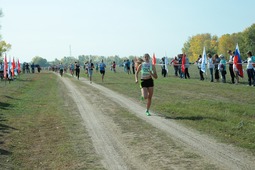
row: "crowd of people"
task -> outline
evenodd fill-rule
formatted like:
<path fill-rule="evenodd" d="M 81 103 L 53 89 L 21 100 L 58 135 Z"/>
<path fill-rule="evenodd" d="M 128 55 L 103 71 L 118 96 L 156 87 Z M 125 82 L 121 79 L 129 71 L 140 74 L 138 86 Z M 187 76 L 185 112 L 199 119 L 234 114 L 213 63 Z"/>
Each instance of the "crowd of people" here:
<path fill-rule="evenodd" d="M 28 63 L 24 62 L 22 65 L 22 72 L 25 73 L 35 73 L 35 69 L 37 68 L 37 72 L 40 73 L 41 69 L 40 65 L 38 64 L 31 63 L 31 65 Z M 31 66 L 31 70 L 30 68 Z"/>
<path fill-rule="evenodd" d="M 243 75 L 243 69 L 238 69 L 239 65 L 242 65 L 242 63 L 235 62 L 238 61 L 235 57 L 238 57 L 235 53 L 228 49 L 229 59 L 228 61 L 225 56 L 221 54 L 219 57 L 216 53 L 213 57 L 211 54 L 207 54 L 207 66 L 209 70 L 210 76 L 210 82 L 215 82 L 213 81 L 219 82 L 221 76 L 221 81 L 226 84 L 226 76 L 227 72 L 229 72 L 232 84 L 238 84 L 239 82 L 239 78 L 244 76 Z M 251 86 L 255 86 L 255 56 L 253 56 L 251 51 L 247 51 L 247 63 L 246 68 L 248 79 L 248 85 Z M 202 57 L 200 54 L 196 62 L 196 63 L 198 67 L 200 78 L 200 80 L 204 80 L 204 72 L 202 69 Z M 228 70 L 227 68 L 228 65 Z"/>
<path fill-rule="evenodd" d="M 242 65 L 241 61 L 240 63 L 234 62 L 236 57 L 235 53 L 230 50 L 228 50 L 229 57 L 228 61 L 225 56 L 221 54 L 220 56 L 217 54 L 211 55 L 210 53 L 206 55 L 206 70 L 203 70 L 202 65 L 202 55 L 199 55 L 197 60 L 193 63 L 190 63 L 189 58 L 184 54 L 179 54 L 168 64 L 172 66 L 173 66 L 174 71 L 174 75 L 177 77 L 185 79 L 190 79 L 190 75 L 189 70 L 190 64 L 194 64 L 196 65 L 198 69 L 198 73 L 201 81 L 205 80 L 204 75 L 207 69 L 210 76 L 210 82 L 220 82 L 220 78 L 223 83 L 226 83 L 226 76 L 228 71 L 230 76 L 231 82 L 233 84 L 238 84 L 239 82 L 239 77 L 243 78 L 243 74 L 241 74 L 239 68 L 238 70 L 238 65 Z M 247 54 L 247 63 L 246 68 L 241 69 L 247 71 L 248 81 L 249 86 L 255 86 L 255 56 L 253 56 L 251 51 L 249 51 L 245 54 Z M 165 57 L 163 57 L 160 63 L 162 72 L 161 73 L 163 77 L 166 77 L 167 71 L 166 67 L 167 67 L 166 61 Z"/>

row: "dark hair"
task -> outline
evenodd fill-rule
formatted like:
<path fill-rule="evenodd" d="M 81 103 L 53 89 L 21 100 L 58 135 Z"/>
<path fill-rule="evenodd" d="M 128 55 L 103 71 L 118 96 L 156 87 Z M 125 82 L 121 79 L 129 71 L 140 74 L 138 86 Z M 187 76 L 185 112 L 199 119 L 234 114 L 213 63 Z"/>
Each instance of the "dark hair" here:
<path fill-rule="evenodd" d="M 209 53 L 206 55 L 210 58 L 212 58 L 211 54 Z"/>
<path fill-rule="evenodd" d="M 250 51 L 249 51 L 246 53 L 250 56 L 252 56 L 252 52 Z"/>
<path fill-rule="evenodd" d="M 144 53 L 144 57 L 146 57 L 150 58 L 150 56 L 147 52 L 145 55 Z"/>
<path fill-rule="evenodd" d="M 219 57 L 218 54 L 214 54 L 214 58 L 218 58 Z"/>

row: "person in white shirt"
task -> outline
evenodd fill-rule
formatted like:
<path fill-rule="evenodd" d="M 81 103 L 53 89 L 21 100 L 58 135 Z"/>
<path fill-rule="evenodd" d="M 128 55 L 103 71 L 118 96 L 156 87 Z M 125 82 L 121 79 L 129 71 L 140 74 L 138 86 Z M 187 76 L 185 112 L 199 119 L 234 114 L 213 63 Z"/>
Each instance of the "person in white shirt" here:
<path fill-rule="evenodd" d="M 208 68 L 210 71 L 210 78 L 211 82 L 214 82 L 213 72 L 214 66 L 212 56 L 209 52 L 207 55 L 208 59 Z"/>
<path fill-rule="evenodd" d="M 232 51 L 230 50 L 228 50 L 228 54 L 230 55 L 229 59 L 230 60 L 226 63 L 229 64 L 229 70 L 231 78 L 231 79 L 232 84 L 236 83 L 235 82 L 234 78 L 235 80 L 235 75 L 233 69 L 233 61 L 234 55 Z"/>
<path fill-rule="evenodd" d="M 255 64 L 255 57 L 251 55 L 253 54 L 251 53 L 253 52 L 249 51 L 247 53 L 248 58 L 247 59 L 247 70 L 248 80 L 249 86 L 253 86 L 251 85 L 255 86 L 255 73 L 253 65 Z M 252 81 L 253 79 L 253 83 Z"/>
<path fill-rule="evenodd" d="M 203 71 L 201 69 L 202 59 L 202 55 L 199 55 L 199 56 L 196 62 L 199 70 L 200 80 L 204 81 L 202 80 L 204 80 Z"/>

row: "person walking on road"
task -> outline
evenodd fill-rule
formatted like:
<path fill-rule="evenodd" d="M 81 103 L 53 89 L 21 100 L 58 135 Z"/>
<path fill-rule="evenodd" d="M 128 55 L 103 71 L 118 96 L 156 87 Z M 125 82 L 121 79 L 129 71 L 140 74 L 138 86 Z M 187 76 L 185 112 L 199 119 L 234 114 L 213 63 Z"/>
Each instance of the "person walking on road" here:
<path fill-rule="evenodd" d="M 151 61 L 150 63 L 150 58 L 149 54 L 145 54 L 144 57 L 144 62 L 143 62 L 139 65 L 135 74 L 135 82 L 138 83 L 138 75 L 140 71 L 141 73 L 141 98 L 143 99 L 147 99 L 147 106 L 146 115 L 149 116 L 150 116 L 150 112 L 149 111 L 151 104 L 154 89 L 154 85 L 153 78 L 156 79 L 158 78 L 156 70 L 155 65 L 152 65 Z"/>

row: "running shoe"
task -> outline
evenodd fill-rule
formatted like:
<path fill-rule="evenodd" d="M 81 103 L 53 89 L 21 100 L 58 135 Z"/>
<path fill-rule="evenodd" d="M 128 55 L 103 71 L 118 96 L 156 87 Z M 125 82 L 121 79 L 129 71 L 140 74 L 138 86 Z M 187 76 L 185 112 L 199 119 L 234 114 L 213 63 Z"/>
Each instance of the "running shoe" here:
<path fill-rule="evenodd" d="M 146 114 L 147 116 L 151 116 L 150 112 L 147 110 L 146 109 Z"/>

